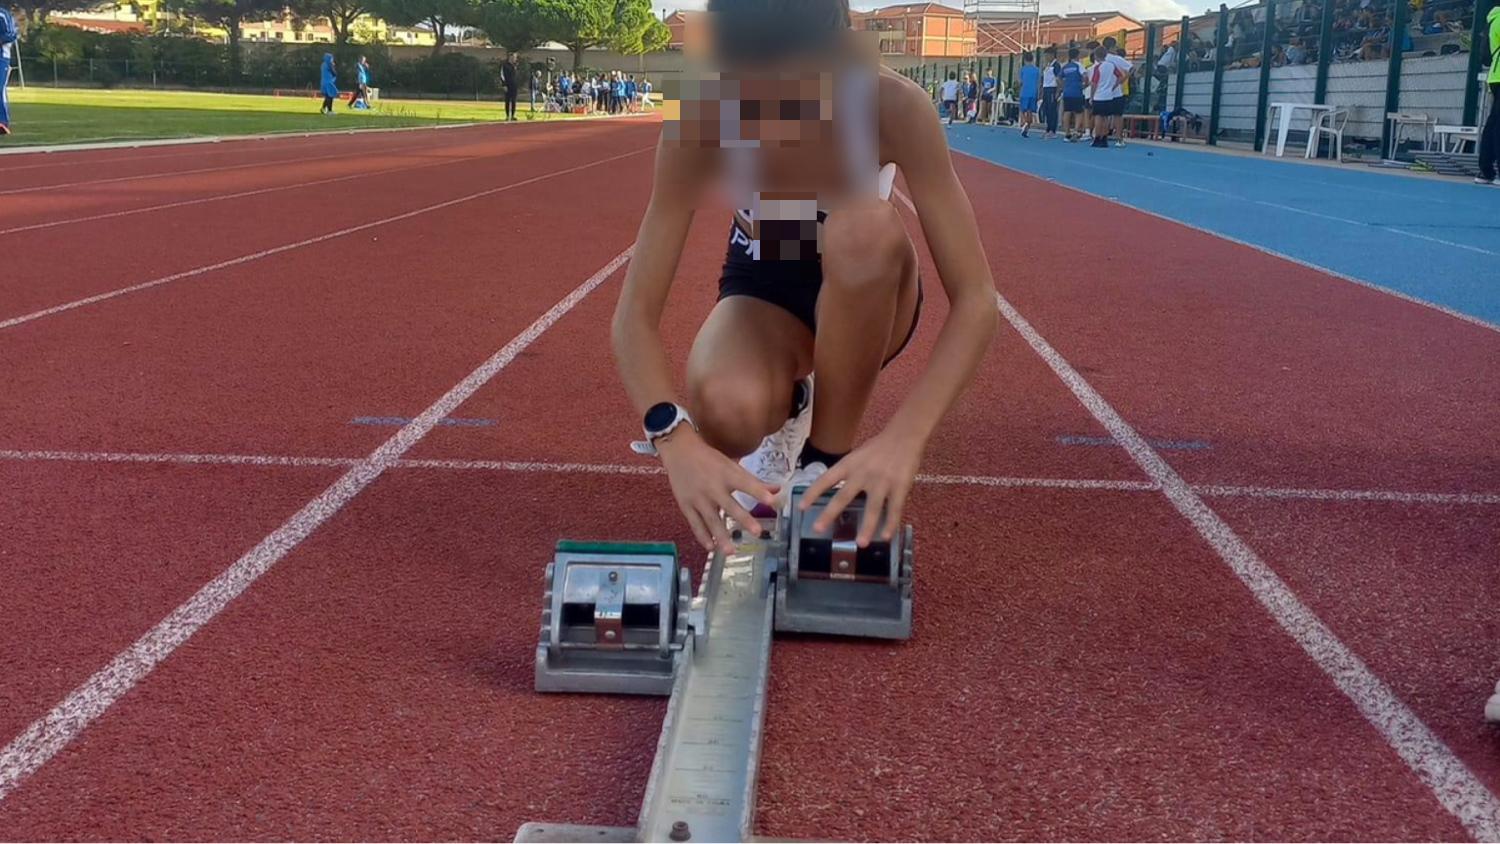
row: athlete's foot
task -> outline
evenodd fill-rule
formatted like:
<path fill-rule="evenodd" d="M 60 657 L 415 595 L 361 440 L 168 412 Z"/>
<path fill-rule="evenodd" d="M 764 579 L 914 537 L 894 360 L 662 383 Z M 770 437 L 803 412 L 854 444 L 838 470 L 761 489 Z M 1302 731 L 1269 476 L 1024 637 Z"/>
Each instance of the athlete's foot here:
<path fill-rule="evenodd" d="M 799 487 L 807 487 L 817 481 L 821 476 L 827 472 L 829 467 L 820 462 L 814 462 L 795 470 L 778 495 L 778 506 L 784 517 L 790 518 L 790 505 L 792 492 Z"/>
<path fill-rule="evenodd" d="M 8 124 L 0 123 L 0 136 L 9 135 L 11 134 L 11 130 L 9 129 Z"/>
<path fill-rule="evenodd" d="M 813 380 L 810 376 L 795 384 L 791 415 L 781 429 L 765 437 L 757 449 L 739 461 L 743 468 L 767 486 L 784 488 L 793 473 L 796 457 L 801 451 L 810 431 L 812 414 Z M 774 511 L 770 511 L 746 493 L 735 491 L 735 500 L 757 517 L 768 518 L 774 516 Z"/>

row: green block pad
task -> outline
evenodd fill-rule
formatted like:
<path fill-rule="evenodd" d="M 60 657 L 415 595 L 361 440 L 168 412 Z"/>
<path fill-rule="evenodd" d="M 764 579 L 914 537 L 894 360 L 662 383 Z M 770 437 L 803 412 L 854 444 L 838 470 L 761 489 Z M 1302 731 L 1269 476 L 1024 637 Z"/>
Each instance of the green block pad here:
<path fill-rule="evenodd" d="M 645 556 L 669 555 L 676 559 L 677 551 L 675 544 L 668 542 L 623 542 L 559 540 L 556 545 L 556 553 Z"/>

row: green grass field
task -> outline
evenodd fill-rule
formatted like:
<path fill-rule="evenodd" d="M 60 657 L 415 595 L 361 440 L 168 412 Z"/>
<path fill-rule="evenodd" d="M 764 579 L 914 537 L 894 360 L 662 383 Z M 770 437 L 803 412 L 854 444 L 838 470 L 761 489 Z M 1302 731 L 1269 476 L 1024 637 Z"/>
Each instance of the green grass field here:
<path fill-rule="evenodd" d="M 128 140 L 309 132 L 372 128 L 390 128 L 502 120 L 503 103 L 488 101 L 383 100 L 370 111 L 353 111 L 340 102 L 333 117 L 318 114 L 321 101 L 308 96 L 245 95 L 174 91 L 20 88 L 12 84 L 10 94 L 13 135 L 0 137 L 0 147 Z M 567 119 L 566 115 L 538 113 L 535 119 Z M 519 119 L 528 120 L 528 103 L 521 102 Z"/>

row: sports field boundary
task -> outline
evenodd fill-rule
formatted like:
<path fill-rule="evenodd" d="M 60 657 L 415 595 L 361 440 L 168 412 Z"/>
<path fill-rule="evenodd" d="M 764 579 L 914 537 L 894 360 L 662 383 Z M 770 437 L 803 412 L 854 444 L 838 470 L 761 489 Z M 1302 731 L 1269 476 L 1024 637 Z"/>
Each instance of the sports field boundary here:
<path fill-rule="evenodd" d="M 307 138 L 330 136 L 446 130 L 493 126 L 528 126 L 540 124 L 653 117 L 657 112 L 639 113 L 616 115 L 587 115 L 553 119 L 547 118 L 511 121 L 501 120 L 454 123 L 435 123 L 431 125 L 277 132 L 242 135 L 221 135 L 174 138 L 108 141 L 92 141 L 68 144 L 0 147 L 0 156 L 26 154 L 48 154 L 102 150 L 191 145 Z"/>

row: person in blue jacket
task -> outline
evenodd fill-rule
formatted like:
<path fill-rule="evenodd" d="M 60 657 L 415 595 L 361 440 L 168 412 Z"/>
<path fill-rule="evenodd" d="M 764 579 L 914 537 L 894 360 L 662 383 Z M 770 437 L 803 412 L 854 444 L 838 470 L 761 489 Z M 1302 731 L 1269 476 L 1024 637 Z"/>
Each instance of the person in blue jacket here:
<path fill-rule="evenodd" d="M 323 114 L 334 114 L 333 103 L 340 96 L 336 81 L 334 57 L 332 53 L 325 53 L 323 57 L 320 76 L 320 91 L 324 98 L 321 110 Z"/>
<path fill-rule="evenodd" d="M 10 59 L 18 34 L 14 19 L 8 8 L 0 1 L 0 135 L 10 135 L 7 86 L 10 72 Z"/>
<path fill-rule="evenodd" d="M 356 88 L 351 94 L 348 106 L 352 109 L 369 109 L 368 92 L 370 77 L 368 62 L 366 56 L 360 56 L 356 66 L 357 78 Z"/>

